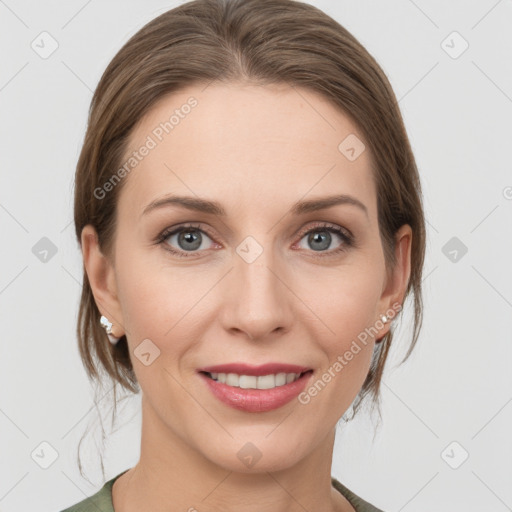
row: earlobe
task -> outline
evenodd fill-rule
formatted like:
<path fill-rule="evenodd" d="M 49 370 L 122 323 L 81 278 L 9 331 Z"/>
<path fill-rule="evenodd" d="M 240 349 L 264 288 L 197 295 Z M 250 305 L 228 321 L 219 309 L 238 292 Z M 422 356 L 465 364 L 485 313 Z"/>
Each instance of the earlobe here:
<path fill-rule="evenodd" d="M 101 314 L 108 318 L 112 324 L 112 334 L 118 337 L 124 335 L 123 321 L 120 303 L 118 299 L 115 272 L 112 264 L 106 256 L 102 253 L 98 243 L 98 238 L 95 228 L 89 224 L 84 227 L 81 234 L 81 242 L 83 261 L 91 289 L 97 306 Z"/>

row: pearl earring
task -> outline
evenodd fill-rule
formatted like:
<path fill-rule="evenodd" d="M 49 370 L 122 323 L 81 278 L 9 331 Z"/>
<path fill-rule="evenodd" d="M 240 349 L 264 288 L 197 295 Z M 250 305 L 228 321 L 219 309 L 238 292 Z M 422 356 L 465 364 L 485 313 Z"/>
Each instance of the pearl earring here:
<path fill-rule="evenodd" d="M 120 337 L 115 337 L 112 333 L 112 325 L 113 325 L 106 317 L 102 315 L 100 319 L 100 321 L 101 325 L 105 328 L 107 335 L 111 344 L 114 345 L 119 341 Z"/>

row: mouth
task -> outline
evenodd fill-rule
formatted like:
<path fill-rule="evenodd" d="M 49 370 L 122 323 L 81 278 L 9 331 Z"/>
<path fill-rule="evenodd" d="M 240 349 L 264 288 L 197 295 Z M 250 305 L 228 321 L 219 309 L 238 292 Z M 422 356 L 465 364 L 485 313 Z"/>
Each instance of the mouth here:
<path fill-rule="evenodd" d="M 253 368 L 249 370 L 245 369 L 242 374 L 231 371 L 207 371 L 211 368 L 198 370 L 198 374 L 211 394 L 223 404 L 235 409 L 248 413 L 262 413 L 281 408 L 296 398 L 301 393 L 311 380 L 314 370 L 296 366 L 287 366 L 285 371 L 280 371 L 276 373 L 269 373 L 266 367 Z M 226 366 L 212 368 L 226 370 Z M 279 365 L 279 369 L 284 369 L 283 365 Z"/>

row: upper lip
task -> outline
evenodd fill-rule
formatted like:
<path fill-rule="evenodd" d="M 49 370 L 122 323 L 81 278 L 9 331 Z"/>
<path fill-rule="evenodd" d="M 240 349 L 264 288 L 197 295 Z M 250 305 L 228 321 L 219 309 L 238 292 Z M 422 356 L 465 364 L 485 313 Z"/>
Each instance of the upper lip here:
<path fill-rule="evenodd" d="M 254 366 L 243 363 L 233 363 L 204 367 L 197 370 L 198 372 L 217 373 L 234 373 L 240 375 L 258 376 L 282 373 L 296 373 L 300 374 L 311 370 L 311 368 L 302 366 L 275 362 L 272 362 L 257 366 Z"/>

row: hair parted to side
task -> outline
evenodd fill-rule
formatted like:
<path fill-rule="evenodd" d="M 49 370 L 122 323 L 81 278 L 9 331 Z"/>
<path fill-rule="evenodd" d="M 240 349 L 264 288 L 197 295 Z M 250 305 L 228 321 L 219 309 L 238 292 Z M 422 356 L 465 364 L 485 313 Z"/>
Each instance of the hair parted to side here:
<path fill-rule="evenodd" d="M 193 0 L 159 15 L 129 39 L 108 65 L 94 93 L 89 112 L 88 125 L 75 176 L 74 220 L 77 239 L 80 243 L 82 230 L 87 223 L 95 227 L 102 252 L 113 261 L 116 223 L 116 205 L 126 177 L 101 200 L 93 192 L 108 181 L 122 164 L 127 141 L 135 126 L 154 104 L 165 95 L 195 84 L 218 82 L 238 82 L 261 85 L 282 83 L 315 91 L 333 103 L 359 127 L 374 162 L 372 173 L 377 192 L 379 229 L 388 270 L 395 264 L 394 254 L 395 234 L 403 224 L 410 224 L 413 233 L 410 277 L 405 296 L 413 295 L 414 323 L 411 342 L 403 363 L 409 356 L 418 340 L 423 314 L 421 282 L 425 248 L 425 225 L 419 175 L 395 95 L 385 74 L 371 55 L 343 26 L 314 6 L 294 0 Z M 82 296 L 79 308 L 77 331 L 80 355 L 90 380 L 100 381 L 103 372 L 129 392 L 138 392 L 139 388 L 131 363 L 125 336 L 113 347 L 100 324 L 100 315 L 84 267 Z M 393 337 L 391 328 L 375 349 L 369 373 L 353 405 L 354 416 L 365 396 L 370 394 L 378 406 L 381 377 Z"/>

